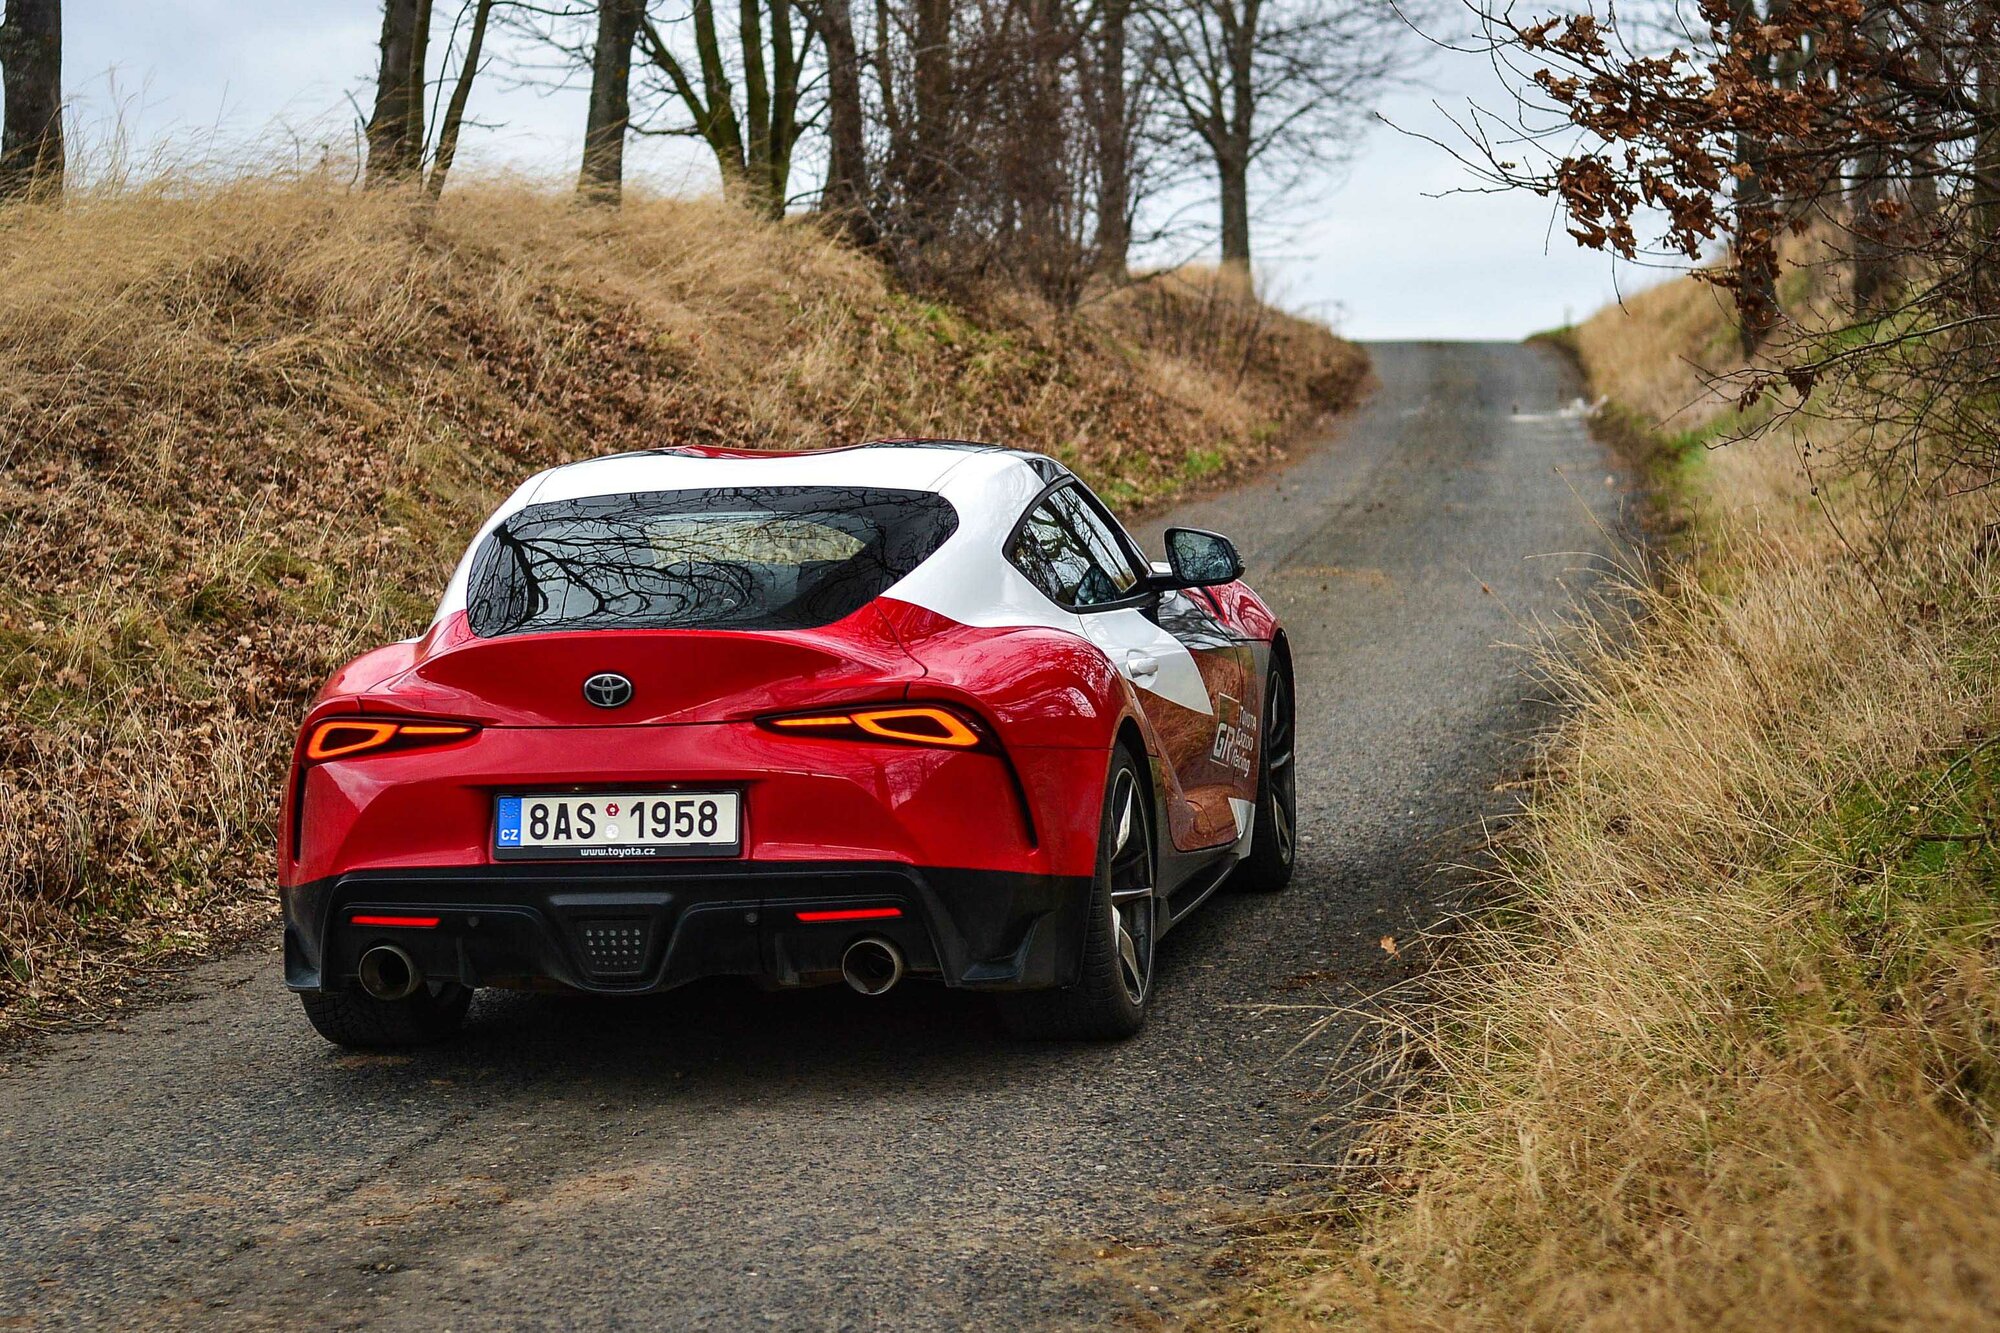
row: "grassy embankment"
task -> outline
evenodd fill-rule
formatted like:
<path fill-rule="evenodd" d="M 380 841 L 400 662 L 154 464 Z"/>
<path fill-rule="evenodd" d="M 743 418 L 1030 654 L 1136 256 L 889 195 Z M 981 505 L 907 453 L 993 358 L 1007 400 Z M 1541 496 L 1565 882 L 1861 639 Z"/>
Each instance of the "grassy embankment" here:
<path fill-rule="evenodd" d="M 1547 777 L 1496 848 L 1506 907 L 1470 923 L 1437 980 L 1439 1003 L 1409 1021 L 1428 1076 L 1356 1157 L 1389 1164 L 1320 1214 L 1259 1241 L 1268 1262 L 1257 1289 L 1217 1315 L 1218 1321 L 1381 1328 L 1962 1328 L 2000 1325 L 2000 849 L 2000 581 L 1984 495 L 1897 508 L 1908 529 L 1881 560 L 1875 485 L 1841 466 L 1842 427 L 1778 425 L 1756 440 L 1716 446 L 1744 424 L 1687 363 L 1723 371 L 1736 352 L 1713 291 L 1680 280 L 1599 315 L 1573 333 L 1575 351 L 1679 523 L 1669 563 L 1630 635 L 1590 635 L 1549 662 L 1572 709 L 1545 746 Z"/>
<path fill-rule="evenodd" d="M 1366 371 L 1358 348 L 1199 278 L 1158 281 L 1099 300 L 1069 320 L 1005 293 L 956 308 L 897 292 L 876 266 L 800 225 L 764 225 L 714 202 L 642 202 L 599 213 L 517 188 L 457 188 L 436 212 L 312 181 L 247 181 L 228 186 L 115 192 L 0 214 L 0 891 L 0 1034 L 68 1004 L 146 958 L 204 948 L 272 917 L 271 852 L 276 786 L 297 714 L 330 668 L 361 647 L 420 631 L 462 542 L 491 505 L 525 474 L 559 460 L 685 441 L 785 449 L 912 433 L 1022 442 L 1065 458 L 1118 504 L 1150 504 L 1271 457 L 1286 429 L 1353 398 Z"/>

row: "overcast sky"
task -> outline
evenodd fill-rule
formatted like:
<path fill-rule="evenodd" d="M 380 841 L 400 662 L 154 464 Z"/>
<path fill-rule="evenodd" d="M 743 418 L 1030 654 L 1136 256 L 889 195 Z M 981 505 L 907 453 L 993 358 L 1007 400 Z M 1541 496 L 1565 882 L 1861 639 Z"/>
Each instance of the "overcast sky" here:
<path fill-rule="evenodd" d="M 1298 195 L 1286 218 L 1259 234 L 1260 268 L 1280 303 L 1330 319 L 1352 337 L 1512 338 L 1585 315 L 1614 296 L 1613 270 L 1604 255 L 1580 252 L 1552 222 L 1548 202 L 1524 195 L 1451 194 L 1467 182 L 1462 169 L 1437 147 L 1379 125 L 1363 140 L 1350 166 Z M 376 55 L 379 0 L 70 0 L 65 6 L 65 77 L 90 159 L 101 163 L 119 142 L 139 173 L 162 156 L 227 161 L 276 152 L 315 160 L 326 145 L 351 146 L 356 118 L 351 98 L 365 104 Z M 494 68 L 478 87 L 460 159 L 463 166 L 509 169 L 552 180 L 573 174 L 583 117 L 582 92 L 523 88 Z M 1389 121 L 1443 137 L 1450 129 L 1432 100 L 1455 112 L 1470 96 L 1497 105 L 1501 94 L 1482 60 L 1450 56 L 1431 63 L 1424 88 L 1395 93 L 1381 107 Z M 711 179 L 699 156 L 682 141 L 650 139 L 633 144 L 627 170 L 663 191 L 699 191 Z"/>

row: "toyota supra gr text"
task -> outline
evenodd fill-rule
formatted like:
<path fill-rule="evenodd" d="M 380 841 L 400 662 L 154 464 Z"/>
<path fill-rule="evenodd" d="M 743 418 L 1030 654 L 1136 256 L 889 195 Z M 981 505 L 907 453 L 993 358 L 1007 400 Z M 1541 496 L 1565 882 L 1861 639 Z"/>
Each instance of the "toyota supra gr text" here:
<path fill-rule="evenodd" d="M 279 833 L 286 980 L 323 1036 L 348 1046 L 424 1042 L 456 1029 L 479 986 L 643 994 L 722 974 L 784 988 L 841 981 L 872 995 L 913 977 L 994 993 L 1019 1032 L 1105 1039 L 1134 1033 L 1148 1010 L 1157 942 L 1224 881 L 1275 890 L 1290 879 L 1294 849 L 1293 673 L 1285 636 L 1223 536 L 1170 529 L 1165 560 L 1152 564 L 1103 504 L 1063 465 L 1027 450 L 908 440 L 792 454 L 673 447 L 578 462 L 531 477 L 473 538 L 425 634 L 366 653 L 339 670 L 312 704 L 297 740 Z"/>

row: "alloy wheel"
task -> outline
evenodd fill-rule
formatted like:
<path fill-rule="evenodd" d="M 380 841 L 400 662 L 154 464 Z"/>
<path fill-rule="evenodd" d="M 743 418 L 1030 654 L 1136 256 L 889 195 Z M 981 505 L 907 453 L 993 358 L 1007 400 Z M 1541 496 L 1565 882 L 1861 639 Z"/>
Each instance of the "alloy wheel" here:
<path fill-rule="evenodd" d="M 1112 800 L 1114 826 L 1110 870 L 1110 923 L 1117 952 L 1120 978 L 1130 1002 L 1136 1005 L 1144 1002 L 1150 986 L 1155 928 L 1155 892 L 1152 837 L 1135 774 L 1128 768 L 1119 770 Z"/>
<path fill-rule="evenodd" d="M 1294 855 L 1296 808 L 1296 778 L 1294 744 L 1294 722 L 1290 685 L 1285 674 L 1278 671 L 1273 673 L 1266 722 L 1266 779 L 1276 849 L 1283 864 L 1290 865 Z"/>

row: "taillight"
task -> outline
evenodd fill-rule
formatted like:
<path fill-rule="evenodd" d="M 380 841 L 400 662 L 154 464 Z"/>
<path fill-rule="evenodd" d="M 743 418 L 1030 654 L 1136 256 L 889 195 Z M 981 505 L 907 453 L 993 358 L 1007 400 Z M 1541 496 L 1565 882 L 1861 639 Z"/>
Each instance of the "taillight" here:
<path fill-rule="evenodd" d="M 759 725 L 783 734 L 831 739 L 887 741 L 895 743 L 966 750 L 984 747 L 987 742 L 978 723 L 950 709 L 931 705 L 901 705 L 860 708 L 816 713 L 773 716 L 759 719 Z"/>
<path fill-rule="evenodd" d="M 305 746 L 305 758 L 313 763 L 391 750 L 400 750 L 454 742 L 474 734 L 479 728 L 468 724 L 386 719 L 341 718 L 321 722 L 312 729 Z"/>

